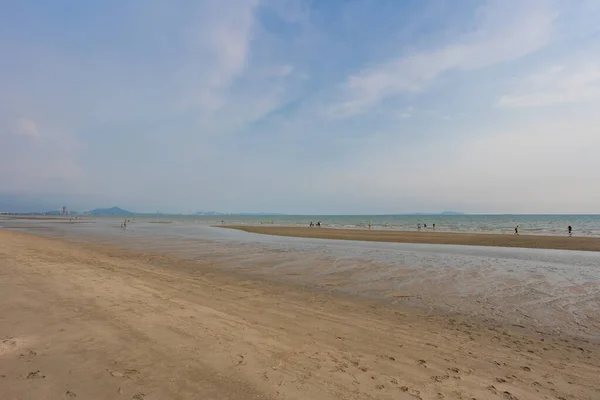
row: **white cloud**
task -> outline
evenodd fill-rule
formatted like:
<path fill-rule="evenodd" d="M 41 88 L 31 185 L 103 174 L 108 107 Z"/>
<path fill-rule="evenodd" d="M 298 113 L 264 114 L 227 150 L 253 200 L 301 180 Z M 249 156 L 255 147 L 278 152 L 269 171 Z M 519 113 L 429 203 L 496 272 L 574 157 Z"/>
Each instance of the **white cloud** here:
<path fill-rule="evenodd" d="M 472 70 L 515 59 L 522 57 L 543 47 L 550 41 L 553 33 L 553 23 L 557 14 L 547 6 L 548 2 L 527 2 L 499 1 L 490 3 L 478 10 L 477 17 L 478 24 L 475 30 L 462 36 L 455 42 L 434 50 L 424 51 L 365 69 L 349 77 L 343 88 L 343 100 L 329 109 L 329 115 L 333 117 L 346 117 L 361 113 L 374 106 L 384 99 L 402 92 L 415 92 L 421 90 L 436 77 L 445 72 L 453 69 Z"/>
<path fill-rule="evenodd" d="M 410 106 L 396 111 L 392 114 L 394 115 L 401 119 L 407 119 L 412 117 L 416 109 L 412 106 Z"/>
<path fill-rule="evenodd" d="M 293 72 L 294 69 L 293 66 L 289 65 L 285 65 L 280 68 L 279 68 L 277 76 L 278 75 L 284 77 L 289 75 L 289 74 Z"/>
<path fill-rule="evenodd" d="M 5 123 L 2 147 L 10 150 L 0 160 L 1 189 L 42 193 L 52 191 L 106 195 L 118 205 L 127 200 L 135 209 L 190 210 L 205 208 L 240 211 L 353 212 L 437 211 L 448 208 L 463 211 L 545 211 L 592 210 L 588 205 L 600 201 L 592 173 L 600 168 L 592 149 L 597 149 L 598 120 L 589 109 L 572 117 L 580 106 L 542 115 L 543 110 L 508 114 L 488 105 L 500 98 L 502 107 L 520 107 L 595 99 L 599 73 L 592 57 L 575 62 L 561 55 L 567 46 L 580 48 L 581 34 L 573 35 L 562 13 L 558 21 L 551 2 L 497 0 L 477 10 L 474 21 L 462 14 L 454 21 L 419 17 L 420 9 L 409 16 L 416 26 L 407 31 L 398 25 L 398 34 L 377 37 L 379 30 L 370 24 L 356 25 L 357 35 L 366 33 L 363 45 L 349 46 L 345 28 L 359 12 L 348 12 L 346 22 L 328 20 L 346 12 L 346 3 L 310 10 L 305 0 L 237 0 L 229 2 L 206 0 L 194 2 L 142 2 L 146 15 L 138 7 L 119 8 L 124 17 L 106 20 L 92 12 L 84 16 L 79 41 L 31 32 L 0 42 L 5 53 L 14 55 L 0 74 L 0 123 Z M 551 66 L 527 78 L 508 81 L 525 69 L 549 60 Z M 452 74 L 448 71 L 471 71 L 528 56 L 520 61 L 472 74 Z M 44 15 L 39 26 L 53 31 L 56 21 Z M 389 61 L 381 62 L 380 55 L 393 47 L 403 53 L 391 53 Z M 458 23 L 467 30 L 463 35 L 446 34 Z M 277 181 L 277 194 L 264 197 L 264 188 L 272 186 Z M 562 114 L 578 121 L 576 127 L 568 121 L 559 123 Z M 345 80 L 341 87 L 328 86 L 338 77 Z M 354 119 L 332 118 L 356 115 L 374 109 Z M 77 137 L 88 147 L 73 147 Z M 403 5 L 394 6 L 395 12 L 406 12 Z M 442 26 L 431 31 L 429 23 Z M 370 20 L 381 18 L 378 10 Z M 454 10 L 448 20 L 462 12 Z"/>
<path fill-rule="evenodd" d="M 186 35 L 188 39 L 188 57 L 185 62 L 175 73 L 185 90 L 178 104 L 180 110 L 197 109 L 210 113 L 216 111 L 226 104 L 226 90 L 246 71 L 252 40 L 256 32 L 256 19 L 255 12 L 260 3 L 256 0 L 238 1 L 235 5 L 218 2 L 209 2 L 199 8 L 197 25 L 185 27 Z"/>
<path fill-rule="evenodd" d="M 30 137 L 35 138 L 39 138 L 39 134 L 38 129 L 36 124 L 33 120 L 25 118 L 18 118 L 15 125 L 16 127 L 15 132 L 17 135 L 21 135 Z"/>
<path fill-rule="evenodd" d="M 587 62 L 566 67 L 561 65 L 547 68 L 524 79 L 518 83 L 518 88 L 514 93 L 502 95 L 497 103 L 502 107 L 511 108 L 543 107 L 558 104 L 575 103 L 600 100 L 600 62 Z"/>

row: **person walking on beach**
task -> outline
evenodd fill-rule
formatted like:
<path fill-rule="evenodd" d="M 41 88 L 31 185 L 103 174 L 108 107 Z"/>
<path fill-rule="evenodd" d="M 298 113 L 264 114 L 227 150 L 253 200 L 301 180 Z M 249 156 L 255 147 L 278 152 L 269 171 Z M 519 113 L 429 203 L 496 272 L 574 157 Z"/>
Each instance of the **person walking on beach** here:
<path fill-rule="evenodd" d="M 568 227 L 568 231 L 569 237 L 572 237 L 572 226 L 569 225 Z"/>
<path fill-rule="evenodd" d="M 518 224 L 515 228 L 515 233 L 513 234 L 518 235 L 519 235 L 519 227 Z"/>
<path fill-rule="evenodd" d="M 368 229 L 371 230 L 371 221 L 368 221 Z"/>

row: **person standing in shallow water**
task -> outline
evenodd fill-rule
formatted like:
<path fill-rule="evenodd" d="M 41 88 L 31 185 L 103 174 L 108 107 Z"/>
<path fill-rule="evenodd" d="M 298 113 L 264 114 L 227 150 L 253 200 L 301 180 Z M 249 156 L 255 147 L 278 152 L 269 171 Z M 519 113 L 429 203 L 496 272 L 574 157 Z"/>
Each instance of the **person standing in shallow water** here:
<path fill-rule="evenodd" d="M 568 227 L 568 231 L 569 237 L 572 237 L 572 226 L 569 225 Z"/>
<path fill-rule="evenodd" d="M 513 234 L 518 235 L 519 235 L 519 227 L 518 224 L 515 228 L 515 233 Z"/>

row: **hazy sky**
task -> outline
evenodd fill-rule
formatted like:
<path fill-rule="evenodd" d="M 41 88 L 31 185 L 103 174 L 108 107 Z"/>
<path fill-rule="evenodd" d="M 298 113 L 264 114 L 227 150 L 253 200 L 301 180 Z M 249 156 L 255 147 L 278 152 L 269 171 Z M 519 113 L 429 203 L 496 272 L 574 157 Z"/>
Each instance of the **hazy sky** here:
<path fill-rule="evenodd" d="M 449 210 L 498 213 L 600 213 L 600 1 L 339 0 L 73 1 L 21 1 L 3 3 L 0 20 L 0 195 L 25 196 L 67 203 L 73 210 L 116 205 L 139 211 L 190 212 L 202 210 L 301 213 L 393 213 Z"/>

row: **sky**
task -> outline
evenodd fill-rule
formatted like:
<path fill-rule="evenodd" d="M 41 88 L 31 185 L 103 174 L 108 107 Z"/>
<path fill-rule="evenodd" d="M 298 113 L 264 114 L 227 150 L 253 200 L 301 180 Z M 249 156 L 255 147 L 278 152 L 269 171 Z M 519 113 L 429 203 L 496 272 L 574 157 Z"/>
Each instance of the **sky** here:
<path fill-rule="evenodd" d="M 600 2 L 581 0 L 461 1 L 439 0 L 203 0 L 43 1 L 25 0 L 3 4 L 0 22 L 0 197 L 80 211 L 114 205 L 140 212 L 274 212 L 298 214 L 388 214 L 453 210 L 472 213 L 600 213 Z"/>

